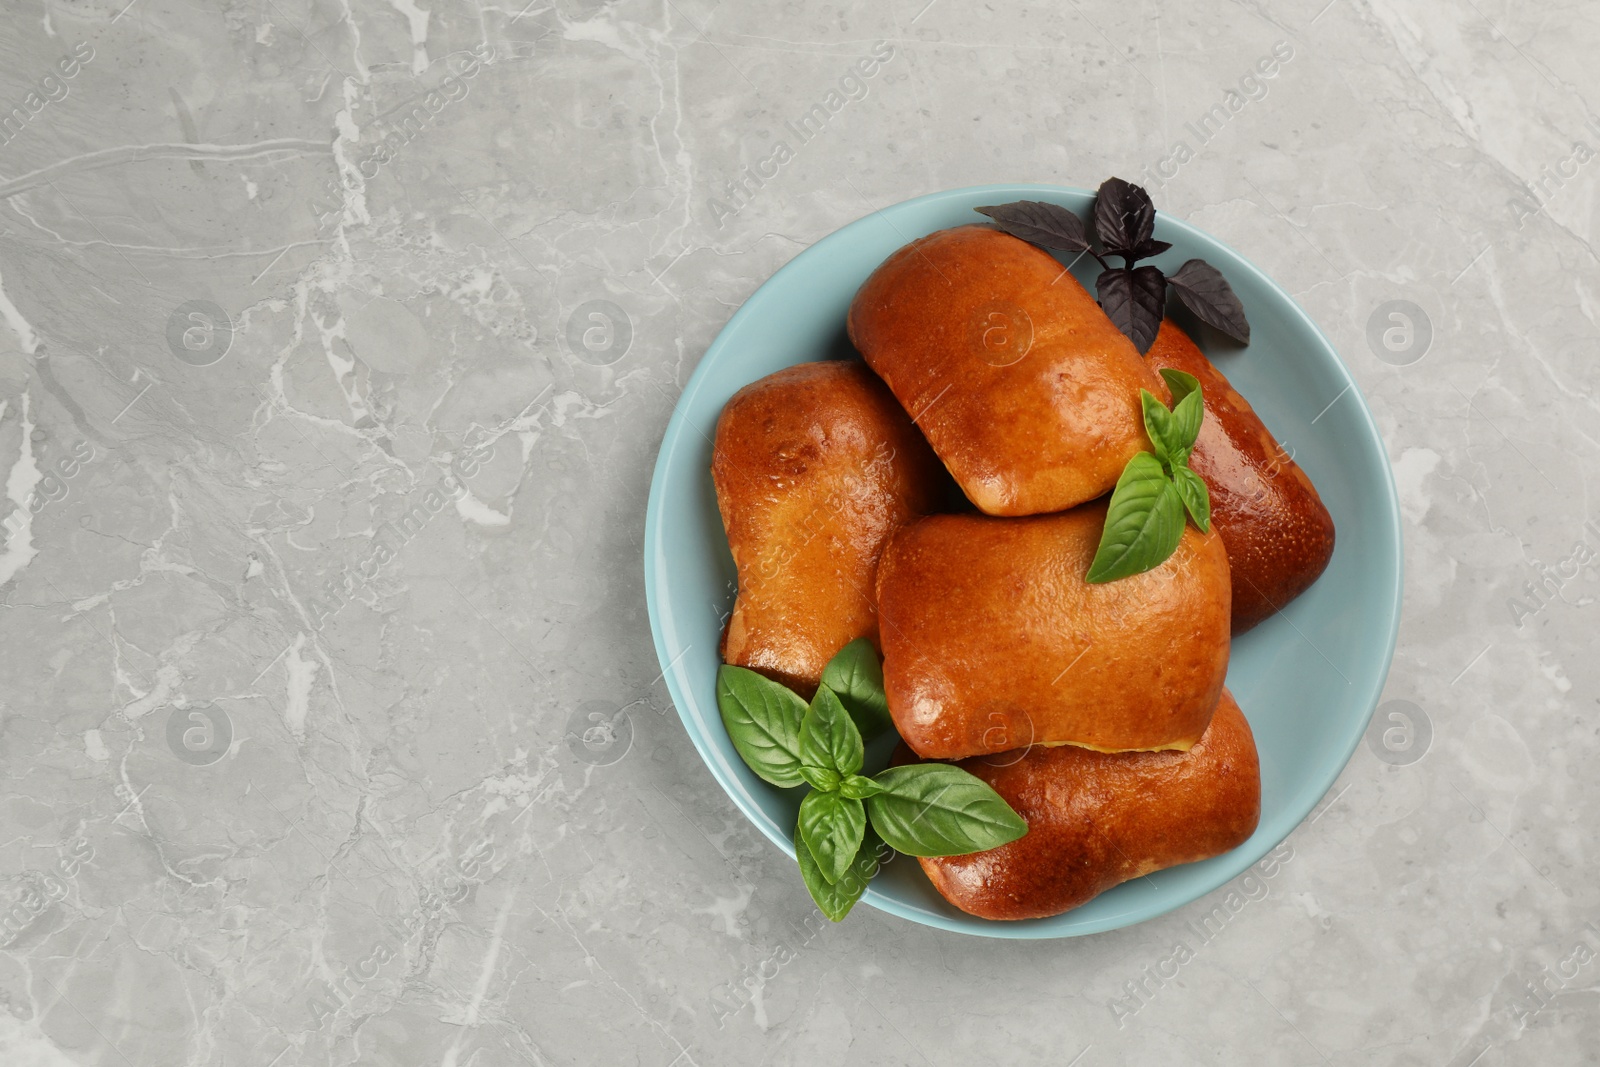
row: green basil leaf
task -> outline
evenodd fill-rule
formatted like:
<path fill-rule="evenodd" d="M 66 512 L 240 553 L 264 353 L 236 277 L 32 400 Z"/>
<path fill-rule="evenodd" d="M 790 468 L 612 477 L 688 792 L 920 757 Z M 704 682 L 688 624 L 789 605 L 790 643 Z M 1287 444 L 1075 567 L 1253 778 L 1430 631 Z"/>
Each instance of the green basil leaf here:
<path fill-rule="evenodd" d="M 1208 532 L 1210 528 L 1210 516 L 1211 510 L 1208 487 L 1202 477 L 1186 466 L 1177 466 L 1172 471 L 1174 485 L 1189 515 L 1201 532 Z"/>
<path fill-rule="evenodd" d="M 851 864 L 842 877 L 831 883 L 827 881 L 797 829 L 795 837 L 795 851 L 802 877 L 814 902 L 827 918 L 835 922 L 842 921 L 862 895 L 879 868 L 886 848 L 877 835 L 867 828 L 860 846 Z"/>
<path fill-rule="evenodd" d="M 809 850 L 825 881 L 834 885 L 849 868 L 861 844 L 866 826 L 866 816 L 861 801 L 843 797 L 840 793 L 812 791 L 806 794 L 799 807 L 798 830 L 803 843 Z"/>
<path fill-rule="evenodd" d="M 1140 394 L 1145 430 L 1157 457 L 1170 464 L 1174 456 L 1181 448 L 1178 432 L 1174 424 L 1172 411 L 1165 407 L 1159 399 L 1147 390 L 1141 389 Z"/>
<path fill-rule="evenodd" d="M 1204 416 L 1203 391 L 1198 387 L 1187 395 L 1172 408 L 1171 422 L 1174 438 L 1173 460 L 1174 465 L 1187 463 L 1198 437 Z"/>
<path fill-rule="evenodd" d="M 864 799 L 883 791 L 872 779 L 852 774 L 845 777 L 838 786 L 839 790 L 844 796 L 855 799 Z"/>
<path fill-rule="evenodd" d="M 787 787 L 802 785 L 800 742 L 801 724 L 808 707 L 789 689 L 751 670 L 724 664 L 717 676 L 717 697 L 722 719 L 735 748 L 748 766 L 762 779 L 776 786 Z"/>
<path fill-rule="evenodd" d="M 865 740 L 870 740 L 886 731 L 892 724 L 885 693 L 879 655 L 869 638 L 859 638 L 847 644 L 829 661 L 821 675 L 821 683 L 834 691 L 853 719 Z"/>
<path fill-rule="evenodd" d="M 840 773 L 829 768 L 812 766 L 802 763 L 800 773 L 805 782 L 817 790 L 825 792 L 837 791 L 841 788 L 842 780 Z"/>
<path fill-rule="evenodd" d="M 1130 459 L 1112 494 L 1100 543 L 1085 579 L 1089 583 L 1102 583 L 1150 570 L 1164 562 L 1177 547 L 1185 524 L 1183 503 L 1176 488 L 1163 469 L 1160 459 L 1150 453 L 1140 452 Z"/>
<path fill-rule="evenodd" d="M 947 764 L 930 763 L 892 767 L 873 779 L 883 791 L 865 801 L 873 828 L 891 847 L 903 853 L 918 856 L 962 855 L 997 847 L 1024 836 L 1028 825 L 991 787 L 973 775 Z"/>
<path fill-rule="evenodd" d="M 864 748 L 861 734 L 836 694 L 827 685 L 820 685 L 803 719 L 800 734 L 800 753 L 803 764 L 832 770 L 841 775 L 852 774 L 860 769 L 864 760 Z"/>
<path fill-rule="evenodd" d="M 1170 368 L 1162 368 L 1159 372 L 1171 392 L 1174 408 L 1179 404 L 1191 393 L 1200 389 L 1200 383 L 1196 377 L 1185 372 Z"/>

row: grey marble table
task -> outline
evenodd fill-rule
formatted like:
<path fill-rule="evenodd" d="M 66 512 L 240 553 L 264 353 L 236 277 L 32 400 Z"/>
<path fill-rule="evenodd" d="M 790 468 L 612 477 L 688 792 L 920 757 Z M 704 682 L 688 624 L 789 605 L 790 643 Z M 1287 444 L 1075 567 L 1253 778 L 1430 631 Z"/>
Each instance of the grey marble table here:
<path fill-rule="evenodd" d="M 0 17 L 0 743 L 0 1063 L 33 1065 L 550 1064 L 1579 1064 L 1600 1056 L 1596 606 L 1600 520 L 1590 494 L 1600 442 L 1596 365 L 1600 25 L 1585 6 L 1403 0 L 857 4 L 559 0 L 15 0 Z M 752 290 L 805 246 L 876 207 L 943 188 L 1010 179 L 1091 185 L 1113 173 L 1148 185 L 1160 206 L 1224 237 L 1283 283 L 1332 337 L 1376 412 L 1400 488 L 1407 538 L 1406 612 L 1384 706 L 1340 782 L 1270 864 L 1233 884 L 1227 922 L 1196 928 L 1227 892 L 1129 930 L 1068 941 L 1010 944 L 935 932 L 862 907 L 838 928 L 819 920 L 789 862 L 751 828 L 707 773 L 672 712 L 647 628 L 640 558 L 647 481 L 674 400 L 711 338 Z"/>

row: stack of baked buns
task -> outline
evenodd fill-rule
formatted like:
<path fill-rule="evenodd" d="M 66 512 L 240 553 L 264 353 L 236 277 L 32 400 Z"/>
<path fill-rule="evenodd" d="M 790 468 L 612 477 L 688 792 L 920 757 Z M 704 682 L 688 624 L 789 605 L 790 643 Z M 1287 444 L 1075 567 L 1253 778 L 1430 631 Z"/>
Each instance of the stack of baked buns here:
<path fill-rule="evenodd" d="M 1082 286 L 1047 251 L 985 225 L 938 231 L 897 251 L 863 285 L 849 310 L 848 335 L 864 359 L 796 365 L 745 387 L 729 400 L 718 425 L 712 463 L 717 499 L 738 573 L 738 595 L 723 638 L 723 658 L 811 694 L 828 659 L 847 642 L 866 636 L 880 648 L 888 707 L 903 744 L 894 759 L 951 761 L 990 784 L 1029 824 L 1024 837 L 984 853 L 919 859 L 935 888 L 958 909 L 989 919 L 1026 919 L 1065 912 L 1126 879 L 1226 852 L 1249 838 L 1260 817 L 1260 773 L 1250 726 L 1224 685 L 1232 636 L 1264 620 L 1317 579 L 1333 552 L 1334 526 L 1314 487 L 1222 374 L 1170 318 L 1143 357 Z M 1202 383 L 1205 415 L 1190 466 L 1207 481 L 1212 507 L 1209 533 L 1187 525 L 1176 551 L 1153 570 L 1096 585 L 1084 580 L 1102 534 L 1107 497 L 1131 456 L 1153 448 L 1145 433 L 1139 391 L 1172 401 L 1160 368 L 1184 370 Z"/>

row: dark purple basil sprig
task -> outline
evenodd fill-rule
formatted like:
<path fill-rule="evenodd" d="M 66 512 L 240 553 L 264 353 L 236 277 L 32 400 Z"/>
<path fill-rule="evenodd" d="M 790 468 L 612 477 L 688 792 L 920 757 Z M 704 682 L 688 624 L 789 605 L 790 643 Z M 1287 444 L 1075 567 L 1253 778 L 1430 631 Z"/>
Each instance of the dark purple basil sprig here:
<path fill-rule="evenodd" d="M 1082 220 L 1076 214 L 1056 204 L 1030 200 L 976 208 L 1003 231 L 1044 248 L 1093 256 L 1103 269 L 1095 282 L 1100 304 L 1113 323 L 1132 340 L 1141 355 L 1154 343 L 1163 317 L 1168 288 L 1199 320 L 1248 345 L 1251 331 L 1240 301 L 1220 272 L 1202 259 L 1191 259 L 1169 278 L 1155 265 L 1135 266 L 1137 261 L 1168 251 L 1172 244 L 1152 238 L 1156 211 L 1148 193 L 1141 187 L 1112 176 L 1099 187 L 1093 209 L 1093 227 L 1102 249 L 1096 251 Z M 1105 259 L 1109 256 L 1121 257 L 1124 265 L 1115 268 Z"/>

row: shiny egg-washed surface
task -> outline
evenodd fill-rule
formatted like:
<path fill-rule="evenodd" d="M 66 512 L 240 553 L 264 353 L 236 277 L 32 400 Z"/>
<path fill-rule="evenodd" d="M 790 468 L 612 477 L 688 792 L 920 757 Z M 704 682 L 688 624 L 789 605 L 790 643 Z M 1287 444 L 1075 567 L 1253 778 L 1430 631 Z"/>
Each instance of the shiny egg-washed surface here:
<path fill-rule="evenodd" d="M 1078 281 L 1044 250 L 991 228 L 974 225 L 935 232 L 895 252 L 867 279 L 850 307 L 848 325 L 851 340 L 895 394 L 971 501 L 986 514 L 1014 516 L 1060 511 L 1109 492 L 1130 457 L 1149 446 L 1143 429 L 1139 389 L 1159 390 L 1161 381 Z"/>
<path fill-rule="evenodd" d="M 1172 368 L 1194 375 L 1202 384 L 1206 413 L 1190 465 L 1209 485 L 1213 521 L 1227 548 L 1232 576 L 1233 633 L 1242 633 L 1267 618 L 1311 585 L 1324 571 L 1334 551 L 1335 533 L 1332 518 L 1309 478 L 1280 445 L 1250 405 L 1177 325 L 1165 320 L 1147 357 L 1153 368 Z"/>
<path fill-rule="evenodd" d="M 885 685 L 896 728 L 912 749 L 925 758 L 955 759 L 1040 744 L 1073 743 L 1114 750 L 1187 747 L 1201 736 L 1219 699 L 1229 658 L 1230 585 L 1226 553 L 1221 538 L 1188 525 L 1174 554 L 1153 570 L 1108 583 L 1090 584 L 1083 580 L 1101 537 L 1106 505 L 1097 502 L 1054 515 L 1009 519 L 972 515 L 936 515 L 907 526 L 892 537 L 877 574 Z"/>
<path fill-rule="evenodd" d="M 1225 689 L 1207 731 L 1188 752 L 1099 753 L 1071 746 L 1022 750 L 962 761 L 959 766 L 987 782 L 1029 823 L 1027 835 L 1007 845 L 966 856 L 922 858 L 920 864 L 943 897 L 970 914 L 998 920 L 1037 918 L 1062 913 L 1127 880 L 1162 869 L 1211 857 L 1236 847 L 1253 833 L 1260 816 L 1260 770 L 1251 728 L 1231 695 Z"/>
<path fill-rule="evenodd" d="M 810 696 L 827 661 L 840 647 L 859 637 L 879 638 L 873 588 L 879 557 L 889 536 L 904 522 L 931 509 L 947 481 L 927 445 L 885 386 L 859 360 L 807 363 L 787 368 L 740 389 L 729 401 L 718 422 L 711 466 L 718 503 L 738 575 L 738 594 L 723 637 L 723 659 L 759 671 Z"/>

